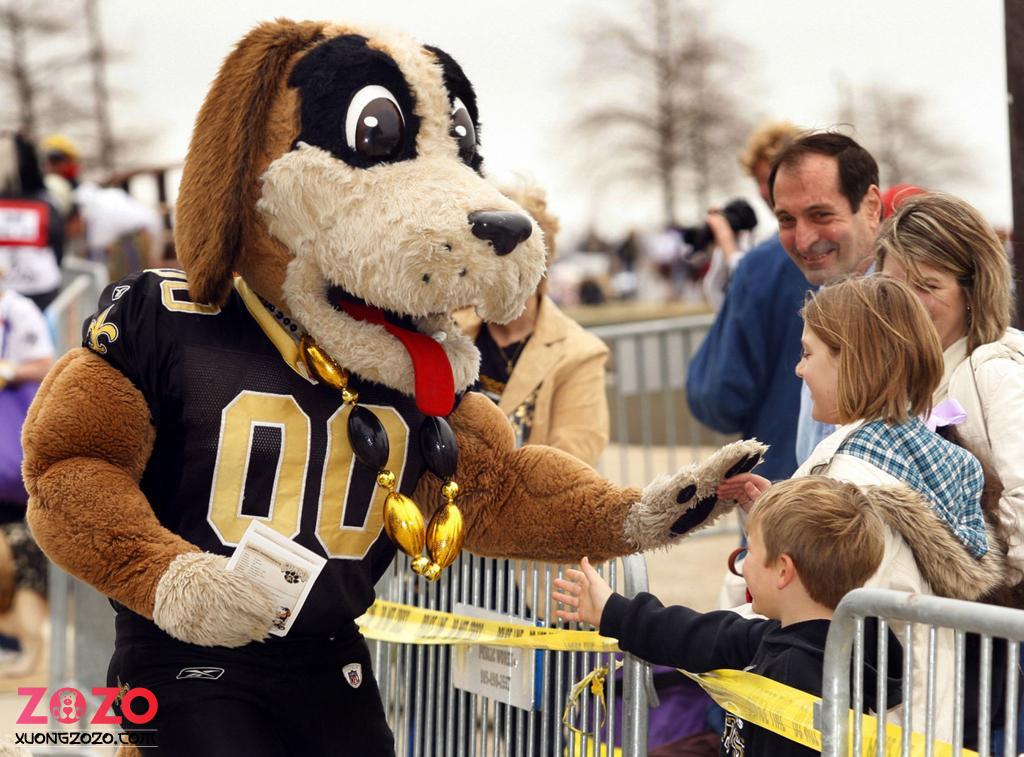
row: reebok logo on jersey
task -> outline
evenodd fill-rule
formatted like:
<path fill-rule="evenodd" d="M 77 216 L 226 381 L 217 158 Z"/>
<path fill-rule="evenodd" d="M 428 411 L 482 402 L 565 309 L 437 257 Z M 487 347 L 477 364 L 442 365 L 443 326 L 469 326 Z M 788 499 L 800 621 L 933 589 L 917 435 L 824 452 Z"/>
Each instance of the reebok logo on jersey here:
<path fill-rule="evenodd" d="M 182 669 L 177 675 L 176 679 L 193 679 L 216 680 L 220 678 L 225 672 L 224 668 L 212 667 L 191 667 Z"/>

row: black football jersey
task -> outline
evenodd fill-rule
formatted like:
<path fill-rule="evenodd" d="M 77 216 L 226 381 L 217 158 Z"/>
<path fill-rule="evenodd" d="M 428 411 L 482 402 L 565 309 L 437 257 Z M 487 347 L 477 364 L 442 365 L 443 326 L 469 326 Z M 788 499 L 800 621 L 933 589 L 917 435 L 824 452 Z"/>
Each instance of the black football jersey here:
<path fill-rule="evenodd" d="M 383 531 L 383 504 L 386 492 L 375 485 L 376 472 L 357 462 L 347 436 L 348 407 L 344 407 L 339 390 L 307 378 L 303 369 L 296 366 L 297 346 L 287 332 L 297 327 L 279 315 L 277 319 L 239 279 L 223 307 L 195 303 L 189 298 L 185 273 L 168 268 L 136 273 L 105 289 L 96 315 L 84 323 L 84 344 L 122 372 L 146 398 L 156 433 L 155 447 L 140 484 L 162 525 L 206 551 L 230 556 L 252 518 L 258 518 L 279 532 L 328 559 L 288 636 L 333 634 L 363 612 L 374 599 L 373 586 L 394 556 L 394 547 Z M 416 440 L 423 417 L 413 399 L 385 387 L 352 378 L 361 406 L 372 409 L 387 430 L 391 447 L 388 468 L 398 476 L 398 490 L 410 495 L 425 467 Z"/>

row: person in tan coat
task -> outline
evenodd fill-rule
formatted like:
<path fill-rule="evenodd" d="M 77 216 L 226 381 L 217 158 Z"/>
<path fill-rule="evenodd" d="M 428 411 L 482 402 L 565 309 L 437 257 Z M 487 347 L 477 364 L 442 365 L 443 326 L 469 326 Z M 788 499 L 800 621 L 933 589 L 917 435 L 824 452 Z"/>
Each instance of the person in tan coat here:
<path fill-rule="evenodd" d="M 494 401 L 514 425 L 518 444 L 542 444 L 558 448 L 591 465 L 596 463 L 609 438 L 609 416 L 605 387 L 605 367 L 609 352 L 606 345 L 562 312 L 547 294 L 547 277 L 539 283 L 522 316 L 507 324 L 484 323 L 470 308 L 456 313 L 456 321 L 464 333 L 475 342 L 482 355 L 480 389 Z M 537 186 L 523 186 L 502 189 L 503 193 L 524 208 L 539 225 L 543 233 L 549 266 L 555 256 L 555 240 L 559 227 L 558 219 L 548 210 L 545 192 Z"/>

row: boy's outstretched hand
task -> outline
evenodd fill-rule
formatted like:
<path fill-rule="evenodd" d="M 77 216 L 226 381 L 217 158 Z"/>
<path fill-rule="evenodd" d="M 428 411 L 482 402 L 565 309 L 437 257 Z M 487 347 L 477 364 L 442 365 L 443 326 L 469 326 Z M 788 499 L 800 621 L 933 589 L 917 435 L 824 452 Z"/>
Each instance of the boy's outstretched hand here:
<path fill-rule="evenodd" d="M 767 479 L 754 473 L 742 473 L 724 480 L 718 487 L 716 493 L 721 499 L 732 499 L 739 503 L 744 511 L 749 511 L 754 502 L 759 496 L 770 488 L 771 482 Z"/>
<path fill-rule="evenodd" d="M 571 569 L 566 571 L 564 579 L 556 578 L 553 583 L 556 591 L 552 592 L 552 598 L 569 607 L 573 610 L 556 609 L 556 615 L 563 620 L 588 623 L 596 627 L 600 625 L 601 616 L 606 603 L 613 592 L 609 584 L 591 565 L 587 557 L 583 557 L 579 571 Z"/>

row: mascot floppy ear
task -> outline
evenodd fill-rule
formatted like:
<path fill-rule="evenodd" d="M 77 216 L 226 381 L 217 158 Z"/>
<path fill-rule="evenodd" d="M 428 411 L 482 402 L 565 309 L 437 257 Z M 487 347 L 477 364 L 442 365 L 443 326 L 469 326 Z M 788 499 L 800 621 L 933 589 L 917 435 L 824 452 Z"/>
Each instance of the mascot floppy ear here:
<path fill-rule="evenodd" d="M 243 38 L 226 59 L 200 110 L 183 172 L 176 212 L 175 242 L 180 261 L 189 275 L 190 296 L 197 302 L 221 304 L 227 295 L 238 252 L 248 244 L 269 243 L 268 237 L 261 241 L 242 237 L 264 227 L 255 210 L 258 190 L 257 177 L 269 162 L 267 150 L 273 140 L 272 110 L 286 82 L 286 72 L 294 55 L 323 39 L 324 23 L 308 22 L 299 23 L 283 19 L 259 25 Z M 292 138 L 294 124 L 280 125 Z M 289 149 L 289 144 L 277 146 L 278 152 Z"/>

